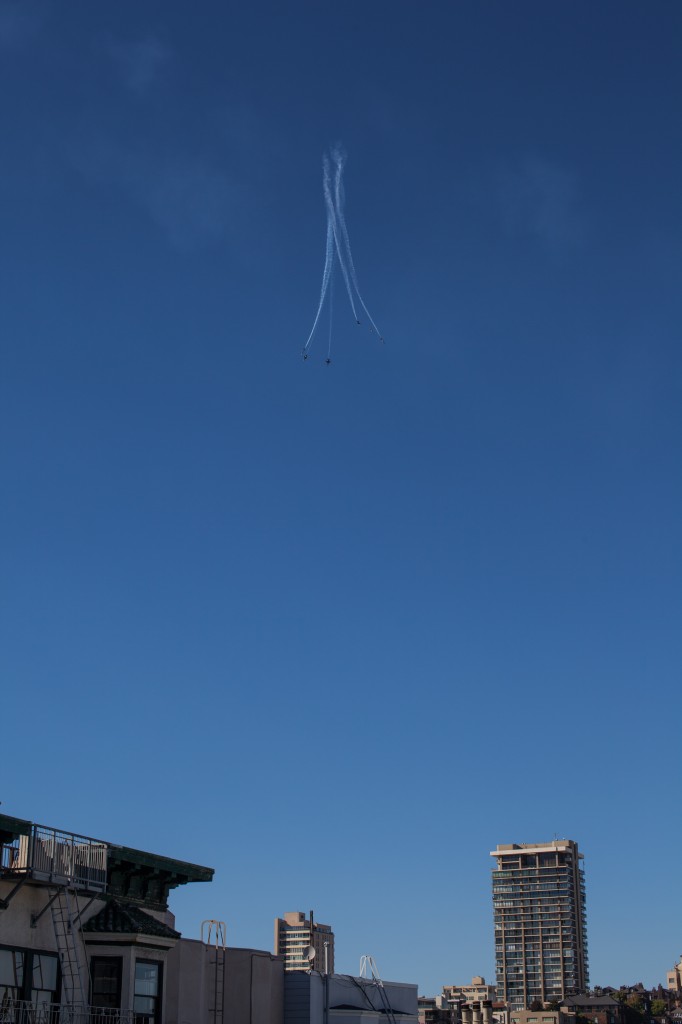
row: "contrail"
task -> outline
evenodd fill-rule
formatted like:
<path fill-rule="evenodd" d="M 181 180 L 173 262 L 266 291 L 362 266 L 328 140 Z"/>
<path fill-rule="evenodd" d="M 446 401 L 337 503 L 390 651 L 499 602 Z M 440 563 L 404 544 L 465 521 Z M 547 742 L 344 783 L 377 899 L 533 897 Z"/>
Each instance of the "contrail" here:
<path fill-rule="evenodd" d="M 365 303 L 359 289 L 343 208 L 345 199 L 342 180 L 346 157 L 340 145 L 331 149 L 331 155 L 323 154 L 323 191 L 327 215 L 327 229 L 324 267 L 319 301 L 312 328 L 303 349 L 303 358 L 307 359 L 309 350 L 318 325 L 328 291 L 330 310 L 327 363 L 331 363 L 331 350 L 333 315 L 333 283 L 334 261 L 337 256 L 354 318 L 359 325 L 355 303 L 354 291 L 367 316 L 372 328 L 383 343 L 383 339 Z M 332 182 L 332 161 L 335 168 Z"/>
<path fill-rule="evenodd" d="M 311 331 L 303 350 L 304 358 L 306 358 L 321 312 L 329 283 L 332 267 L 334 252 L 334 236 L 331 218 L 328 210 L 327 225 L 327 231 L 325 261 L 319 304 Z"/>
<path fill-rule="evenodd" d="M 358 298 L 379 339 L 383 342 L 383 338 L 366 305 L 360 292 L 350 244 L 349 236 L 343 211 L 345 199 L 342 181 L 342 177 L 346 156 L 342 149 L 337 146 L 332 151 L 332 158 L 336 166 L 335 181 L 335 190 L 334 194 L 337 219 L 345 246 L 350 274 Z M 338 237 L 336 239 L 338 250 Z"/>
<path fill-rule="evenodd" d="M 356 321 L 359 323 L 355 306 L 350 279 L 344 256 L 341 249 L 337 219 L 337 213 L 334 206 L 334 200 L 332 194 L 330 168 L 329 161 L 326 154 L 323 159 L 323 184 L 325 199 L 336 245 L 336 250 L 346 286 L 352 311 Z"/>
<path fill-rule="evenodd" d="M 334 278 L 333 267 L 330 275 L 329 288 L 329 322 L 328 345 L 327 359 L 325 360 L 328 366 L 331 362 L 331 350 L 332 336 L 333 314 L 334 284 Z"/>

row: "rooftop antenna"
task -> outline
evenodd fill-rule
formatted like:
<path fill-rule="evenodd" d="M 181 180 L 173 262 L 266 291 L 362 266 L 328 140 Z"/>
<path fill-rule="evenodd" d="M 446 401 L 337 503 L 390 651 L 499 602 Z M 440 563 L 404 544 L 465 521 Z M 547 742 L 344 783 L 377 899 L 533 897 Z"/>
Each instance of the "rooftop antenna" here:
<path fill-rule="evenodd" d="M 310 943 L 305 953 L 305 956 L 309 964 L 309 970 L 312 971 L 313 967 L 313 963 L 316 953 L 314 943 L 314 913 L 312 909 L 309 911 L 310 917 L 310 928 L 309 935 Z"/>

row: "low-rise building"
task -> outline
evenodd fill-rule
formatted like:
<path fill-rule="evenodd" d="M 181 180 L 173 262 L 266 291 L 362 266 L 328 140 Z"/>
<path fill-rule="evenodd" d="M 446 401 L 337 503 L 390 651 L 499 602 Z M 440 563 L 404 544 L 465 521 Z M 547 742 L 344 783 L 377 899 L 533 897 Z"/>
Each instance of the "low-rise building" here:
<path fill-rule="evenodd" d="M 315 971 L 304 972 L 294 971 L 285 973 L 284 984 L 284 1024 L 392 1024 L 418 1024 L 418 993 L 416 985 L 376 980 L 372 978 L 325 974 Z"/>
<path fill-rule="evenodd" d="M 625 1016 L 622 1003 L 607 995 L 584 995 L 569 997 L 561 1002 L 560 1009 L 564 1009 L 571 1013 L 585 1018 L 594 1024 L 624 1024 Z"/>
<path fill-rule="evenodd" d="M 418 999 L 418 1010 L 419 1024 L 458 1024 L 458 1019 L 456 1011 L 448 1001 L 444 995 L 430 997 L 420 996 Z"/>
<path fill-rule="evenodd" d="M 509 1018 L 510 1012 L 508 1006 L 504 1001 L 499 1000 L 492 1003 L 493 1017 L 494 1024 L 509 1024 Z"/>
<path fill-rule="evenodd" d="M 0 814 L 0 1020 L 14 1024 L 229 1024 L 283 1024 L 283 962 L 268 952 L 226 948 L 224 925 L 202 941 L 181 938 L 168 905 L 169 892 L 178 885 L 212 880 L 212 869 Z"/>
<path fill-rule="evenodd" d="M 443 987 L 443 994 L 448 1000 L 469 1002 L 482 1001 L 495 1001 L 496 997 L 496 986 L 486 984 L 484 976 L 474 976 L 471 981 L 471 985 L 451 985 Z"/>
<path fill-rule="evenodd" d="M 510 1013 L 510 1024 L 576 1024 L 577 1019 L 576 1014 L 565 1009 L 557 1010 L 546 1010 L 542 1009 L 537 1011 L 529 1010 L 512 1010 Z"/>

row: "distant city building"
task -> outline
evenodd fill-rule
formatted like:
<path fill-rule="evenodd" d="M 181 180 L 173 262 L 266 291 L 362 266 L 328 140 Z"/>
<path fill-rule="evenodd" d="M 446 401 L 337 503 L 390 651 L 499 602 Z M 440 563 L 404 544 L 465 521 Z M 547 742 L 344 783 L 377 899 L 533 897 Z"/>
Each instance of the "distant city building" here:
<path fill-rule="evenodd" d="M 560 1003 L 560 1009 L 565 1009 L 569 1012 L 587 1019 L 592 1024 L 625 1024 L 625 1012 L 622 1004 L 608 995 L 583 995 L 568 998 Z"/>
<path fill-rule="evenodd" d="M 575 1014 L 565 1010 L 557 1011 L 541 1010 L 537 1011 L 527 1010 L 518 1010 L 510 1012 L 510 1024 L 576 1024 L 577 1018 Z"/>
<path fill-rule="evenodd" d="M 582 855 L 572 840 L 555 840 L 544 844 L 518 844 L 500 845 L 490 854 L 497 862 L 492 874 L 497 985 L 497 997 L 507 1003 L 511 1010 L 522 1010 L 534 1003 L 558 1002 L 571 996 L 582 994 L 589 985 L 585 909 L 584 874 L 581 865 Z M 510 1024 L 550 1024 L 538 1017 L 536 1021 L 514 1020 Z"/>
<path fill-rule="evenodd" d="M 469 1002 L 480 1001 L 494 1001 L 496 998 L 496 986 L 486 984 L 484 976 L 476 976 L 471 979 L 471 984 L 462 986 L 452 985 L 443 987 L 443 994 L 448 1000 Z"/>
<path fill-rule="evenodd" d="M 418 999 L 418 1010 L 419 1024 L 457 1024 L 457 1019 L 444 994 L 440 996 L 428 997 L 420 996 Z"/>
<path fill-rule="evenodd" d="M 286 971 L 295 971 L 308 970 L 314 965 L 315 969 L 323 973 L 334 974 L 334 934 L 330 926 L 315 922 L 312 910 L 308 919 L 303 912 L 294 912 L 286 913 L 283 918 L 276 918 L 274 930 L 274 953 L 284 957 Z M 306 953 L 310 947 L 314 947 L 315 955 L 312 966 Z"/>
<path fill-rule="evenodd" d="M 680 962 L 675 965 L 671 971 L 667 972 L 667 986 L 668 990 L 677 993 L 682 993 L 682 955 L 680 956 Z"/>

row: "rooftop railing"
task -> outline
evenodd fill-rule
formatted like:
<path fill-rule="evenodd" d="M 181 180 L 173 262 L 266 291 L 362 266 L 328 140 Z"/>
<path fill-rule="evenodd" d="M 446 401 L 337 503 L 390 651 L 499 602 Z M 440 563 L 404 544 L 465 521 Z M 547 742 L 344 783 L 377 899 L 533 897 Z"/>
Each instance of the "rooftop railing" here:
<path fill-rule="evenodd" d="M 2 846 L 1 867 L 3 871 L 26 875 L 32 879 L 99 892 L 105 891 L 107 886 L 107 844 L 98 840 L 45 826 L 33 825 L 30 834 L 19 836 L 13 843 Z"/>

